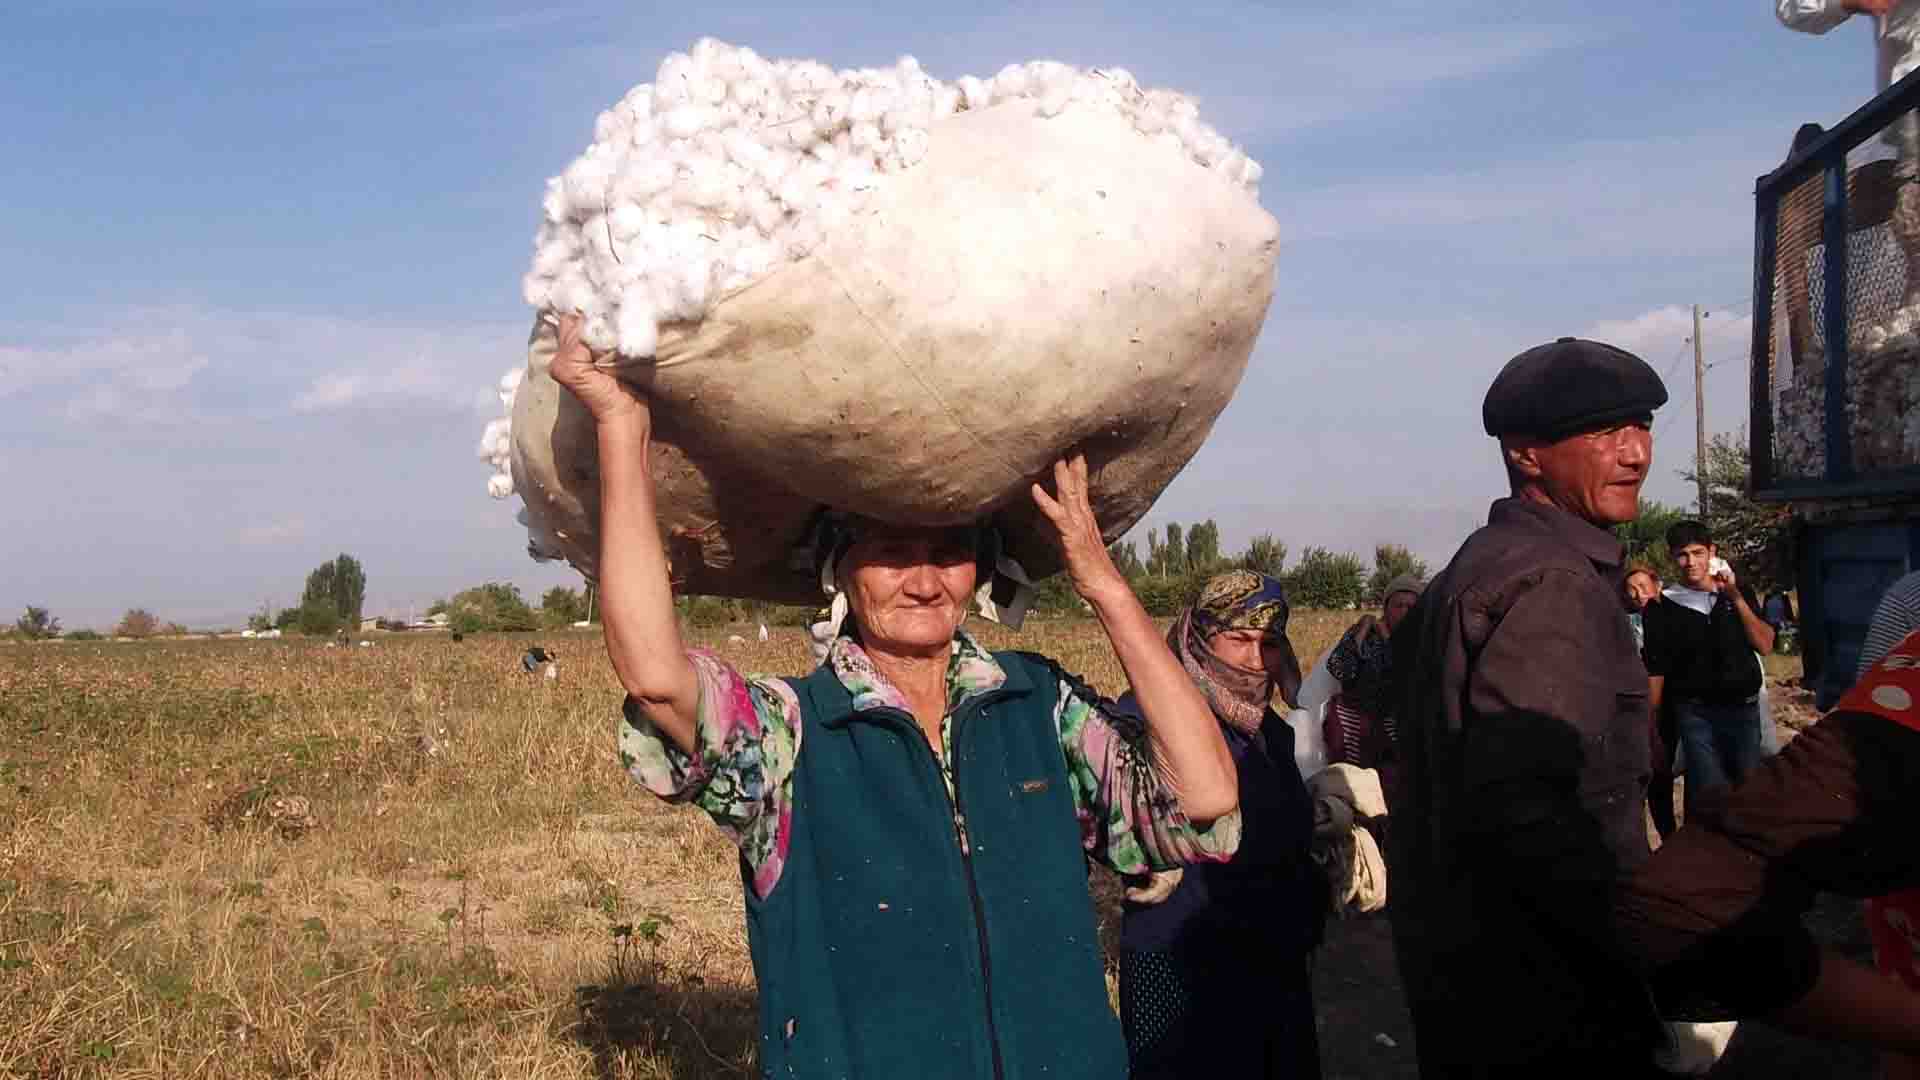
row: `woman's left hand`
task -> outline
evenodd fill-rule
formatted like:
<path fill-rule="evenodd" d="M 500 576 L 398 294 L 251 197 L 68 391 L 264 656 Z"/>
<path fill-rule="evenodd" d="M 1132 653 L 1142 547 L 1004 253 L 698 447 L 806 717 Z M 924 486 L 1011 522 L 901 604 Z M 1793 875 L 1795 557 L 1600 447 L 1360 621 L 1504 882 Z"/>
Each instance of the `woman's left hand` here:
<path fill-rule="evenodd" d="M 1064 567 L 1076 592 L 1087 600 L 1117 585 L 1124 588 L 1126 583 L 1111 558 L 1089 499 L 1088 469 L 1084 454 L 1076 453 L 1053 464 L 1054 494 L 1050 496 L 1038 482 L 1032 486 L 1033 501 L 1052 527 L 1052 540 L 1061 555 Z"/>

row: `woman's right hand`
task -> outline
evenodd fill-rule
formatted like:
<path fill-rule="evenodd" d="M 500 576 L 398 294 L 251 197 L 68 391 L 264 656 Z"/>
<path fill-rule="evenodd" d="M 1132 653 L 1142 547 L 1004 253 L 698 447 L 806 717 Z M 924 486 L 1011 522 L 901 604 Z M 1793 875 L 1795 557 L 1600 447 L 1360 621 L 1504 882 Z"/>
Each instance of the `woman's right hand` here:
<path fill-rule="evenodd" d="M 549 373 L 554 380 L 574 395 L 600 425 L 616 422 L 636 422 L 644 427 L 650 423 L 650 409 L 644 397 L 637 389 L 617 378 L 608 367 L 601 365 L 604 355 L 597 356 L 582 339 L 583 318 L 576 312 L 558 317 L 558 347 L 550 362 Z"/>

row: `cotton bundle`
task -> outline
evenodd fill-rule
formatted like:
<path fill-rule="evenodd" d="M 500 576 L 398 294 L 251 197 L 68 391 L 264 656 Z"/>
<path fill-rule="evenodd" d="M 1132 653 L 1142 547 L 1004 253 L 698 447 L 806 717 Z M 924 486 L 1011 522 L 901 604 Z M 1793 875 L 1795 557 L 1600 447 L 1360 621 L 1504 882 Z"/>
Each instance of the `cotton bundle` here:
<path fill-rule="evenodd" d="M 1083 71 L 1049 61 L 1008 67 L 992 78 L 940 83 L 907 58 L 891 68 L 836 72 L 812 61 L 777 61 L 709 40 L 663 62 L 656 76 L 599 117 L 592 146 L 548 186 L 525 297 L 539 311 L 528 362 L 500 382 L 507 415 L 489 426 L 479 449 L 494 468 L 490 493 L 522 495 L 536 557 L 563 556 L 592 574 L 595 465 L 590 423 L 548 378 L 553 312 L 580 311 L 589 345 L 620 355 L 621 374 L 646 388 L 655 406 L 655 478 L 678 577 L 690 591 L 778 598 L 811 591 L 786 557 L 815 510 L 826 505 L 895 520 L 941 523 L 1004 510 L 1010 525 L 1023 525 L 1026 484 L 1062 451 L 1084 446 L 1097 466 L 1096 509 L 1112 534 L 1132 525 L 1193 452 L 1236 386 L 1270 298 L 1275 226 L 1254 195 L 1261 168 L 1202 122 L 1189 98 L 1139 87 L 1125 71 Z M 1045 571 L 1045 551 L 1017 551 Z"/>

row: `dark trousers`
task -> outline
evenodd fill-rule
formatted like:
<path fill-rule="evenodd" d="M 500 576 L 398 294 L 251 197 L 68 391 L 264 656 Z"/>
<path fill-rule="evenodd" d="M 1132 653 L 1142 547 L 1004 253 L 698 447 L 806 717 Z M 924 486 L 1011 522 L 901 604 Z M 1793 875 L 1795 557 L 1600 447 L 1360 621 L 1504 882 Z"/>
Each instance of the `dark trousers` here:
<path fill-rule="evenodd" d="M 1131 1080 L 1185 1080 L 1202 1077 L 1290 1080 L 1319 1080 L 1321 1075 L 1308 955 L 1282 956 L 1256 948 L 1177 948 L 1166 952 L 1123 950 L 1120 957 L 1120 1013 L 1128 1045 Z"/>
<path fill-rule="evenodd" d="M 1757 702 L 1718 704 L 1681 700 L 1673 703 L 1676 725 L 1684 748 L 1688 804 L 1692 805 L 1698 796 L 1712 790 L 1736 785 L 1760 764 L 1763 757 L 1761 737 L 1761 718 Z"/>
<path fill-rule="evenodd" d="M 1650 745 L 1652 753 L 1651 770 L 1647 794 L 1649 812 L 1657 833 L 1663 842 L 1678 828 L 1673 788 L 1676 777 L 1674 762 L 1679 745 L 1677 726 L 1671 705 L 1663 704 L 1652 719 L 1653 730 Z"/>

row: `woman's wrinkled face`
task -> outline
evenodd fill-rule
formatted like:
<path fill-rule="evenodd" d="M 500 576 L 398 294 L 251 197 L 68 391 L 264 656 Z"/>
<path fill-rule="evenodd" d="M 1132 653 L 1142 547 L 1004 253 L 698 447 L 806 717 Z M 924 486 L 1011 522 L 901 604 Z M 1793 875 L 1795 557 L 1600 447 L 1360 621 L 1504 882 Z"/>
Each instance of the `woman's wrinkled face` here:
<path fill-rule="evenodd" d="M 964 619 L 977 577 L 975 534 L 971 529 L 920 529 L 877 527 L 869 529 L 848 551 L 842 563 L 842 577 L 847 591 L 850 609 L 865 645 L 885 652 L 924 653 L 947 647 Z"/>
<path fill-rule="evenodd" d="M 1392 594 L 1385 600 L 1382 621 L 1390 635 L 1417 603 L 1418 597 L 1413 593 L 1403 591 Z"/>

